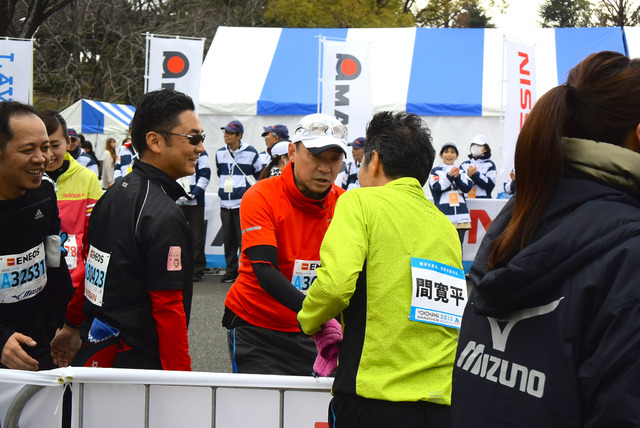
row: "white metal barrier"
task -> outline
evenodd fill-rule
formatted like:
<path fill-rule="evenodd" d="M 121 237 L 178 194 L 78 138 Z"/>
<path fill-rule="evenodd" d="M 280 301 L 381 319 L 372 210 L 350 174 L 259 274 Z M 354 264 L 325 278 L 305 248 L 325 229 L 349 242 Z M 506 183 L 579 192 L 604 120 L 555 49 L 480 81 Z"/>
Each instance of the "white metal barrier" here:
<path fill-rule="evenodd" d="M 73 392 L 72 428 L 159 428 L 170 427 L 255 428 L 317 428 L 326 426 L 328 404 L 331 398 L 330 391 L 333 380 L 328 378 L 210 373 L 68 367 L 49 371 L 35 372 L 0 370 L 0 412 L 3 428 L 36 428 L 59 427 L 62 415 L 62 396 L 65 388 L 70 386 Z"/>

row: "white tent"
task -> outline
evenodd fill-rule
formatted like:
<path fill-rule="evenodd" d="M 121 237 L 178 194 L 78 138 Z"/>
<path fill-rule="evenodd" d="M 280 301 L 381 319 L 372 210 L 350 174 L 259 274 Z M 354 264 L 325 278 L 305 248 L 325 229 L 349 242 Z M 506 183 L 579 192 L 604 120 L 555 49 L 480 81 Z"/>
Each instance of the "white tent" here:
<path fill-rule="evenodd" d="M 96 154 L 100 159 L 105 149 L 106 138 L 114 138 L 120 146 L 123 139 L 128 136 L 128 127 L 135 111 L 135 107 L 128 105 L 108 103 L 99 101 L 81 99 L 60 113 L 67 122 L 68 128 L 73 129 L 85 136 L 86 140 L 91 142 L 94 148 Z"/>
<path fill-rule="evenodd" d="M 282 123 L 292 130 L 303 115 L 316 112 L 318 100 L 319 36 L 349 40 L 370 42 L 373 112 L 384 110 L 404 110 L 421 115 L 431 129 L 436 150 L 448 141 L 456 142 L 460 150 L 460 161 L 465 159 L 471 139 L 477 134 L 485 134 L 489 139 L 494 161 L 501 170 L 503 127 L 501 119 L 503 94 L 504 42 L 505 37 L 535 45 L 538 96 L 564 81 L 567 71 L 589 54 L 603 50 L 625 51 L 621 28 L 589 28 L 533 29 L 521 34 L 509 35 L 498 29 L 436 29 L 430 28 L 316 29 L 219 27 L 203 64 L 200 94 L 200 119 L 208 136 L 206 145 L 209 155 L 224 144 L 219 128 L 232 120 L 240 120 L 245 127 L 244 140 L 261 151 L 265 146 L 261 134 L 264 126 Z M 497 188 L 507 178 L 498 176 Z M 350 135 L 351 140 L 360 135 Z"/>

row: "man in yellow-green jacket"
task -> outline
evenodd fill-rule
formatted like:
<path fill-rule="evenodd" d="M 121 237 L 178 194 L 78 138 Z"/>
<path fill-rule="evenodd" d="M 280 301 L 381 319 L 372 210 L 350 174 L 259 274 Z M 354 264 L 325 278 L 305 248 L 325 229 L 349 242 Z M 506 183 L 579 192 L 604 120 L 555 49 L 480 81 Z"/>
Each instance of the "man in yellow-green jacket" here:
<path fill-rule="evenodd" d="M 367 140 L 359 180 L 362 187 L 346 193 L 340 198 L 320 251 L 322 267 L 317 271 L 317 279 L 310 288 L 297 318 L 304 332 L 311 335 L 317 333 L 327 321 L 340 314 L 345 335 L 338 356 L 338 366 L 333 388 L 334 397 L 329 408 L 330 427 L 444 427 L 449 425 L 449 407 L 451 400 L 451 378 L 456 348 L 457 329 L 466 298 L 466 293 L 459 241 L 451 222 L 426 198 L 422 187 L 426 182 L 435 157 L 429 129 L 418 116 L 406 113 L 380 112 L 373 117 L 367 128 Z"/>

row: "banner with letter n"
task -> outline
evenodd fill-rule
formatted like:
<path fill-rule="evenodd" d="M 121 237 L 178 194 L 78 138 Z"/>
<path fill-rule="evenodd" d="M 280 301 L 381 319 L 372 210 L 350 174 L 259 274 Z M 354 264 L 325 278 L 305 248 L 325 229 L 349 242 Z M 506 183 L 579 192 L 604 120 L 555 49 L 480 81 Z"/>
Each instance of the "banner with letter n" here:
<path fill-rule="evenodd" d="M 0 101 L 18 101 L 32 105 L 33 75 L 33 39 L 20 39 L 0 38 Z"/>
<path fill-rule="evenodd" d="M 536 99 L 535 46 L 505 39 L 506 59 L 506 102 L 504 132 L 502 151 L 502 167 L 500 173 L 501 177 L 507 176 L 513 167 L 516 142 L 520 131 Z"/>
<path fill-rule="evenodd" d="M 348 137 L 351 142 L 356 138 L 365 136 L 366 125 L 372 115 L 370 42 L 336 41 L 321 38 L 322 56 L 321 79 L 322 85 L 321 112 L 334 116 L 348 127 Z"/>
<path fill-rule="evenodd" d="M 145 81 L 146 85 L 145 93 L 164 88 L 177 90 L 190 96 L 193 100 L 197 111 L 199 104 L 200 81 L 205 38 L 186 38 L 175 36 L 156 35 L 147 33 L 147 61 Z"/>

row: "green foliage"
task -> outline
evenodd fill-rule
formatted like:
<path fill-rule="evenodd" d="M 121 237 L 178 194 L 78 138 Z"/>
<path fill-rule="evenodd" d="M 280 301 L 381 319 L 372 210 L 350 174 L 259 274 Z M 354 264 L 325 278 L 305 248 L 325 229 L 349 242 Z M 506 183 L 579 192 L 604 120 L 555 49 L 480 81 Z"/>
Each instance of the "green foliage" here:
<path fill-rule="evenodd" d="M 589 0 L 547 0 L 540 6 L 539 13 L 542 20 L 542 28 L 551 28 L 560 27 L 564 28 L 573 27 L 586 27 L 591 25 L 592 18 L 593 14 L 592 5 Z"/>
<path fill-rule="evenodd" d="M 565 27 L 579 27 L 598 26 L 602 27 L 613 26 L 635 26 L 640 24 L 640 0 L 601 0 L 597 1 L 581 0 L 548 0 L 540 6 L 539 13 L 544 28 Z"/>
<path fill-rule="evenodd" d="M 310 0 L 306 1 L 294 0 L 270 0 L 265 11 L 265 21 L 267 25 L 298 28 L 362 28 L 385 27 L 408 27 L 416 25 L 412 14 L 406 10 L 405 3 L 400 0 L 391 0 L 384 2 L 373 0 Z"/>
<path fill-rule="evenodd" d="M 416 15 L 416 20 L 419 26 L 438 28 L 493 28 L 494 26 L 486 15 L 486 11 L 480 3 L 480 0 L 429 0 L 425 7 L 418 11 Z M 487 4 L 491 6 L 495 6 L 496 1 L 491 1 Z M 504 0 L 500 4 L 505 5 Z"/>

